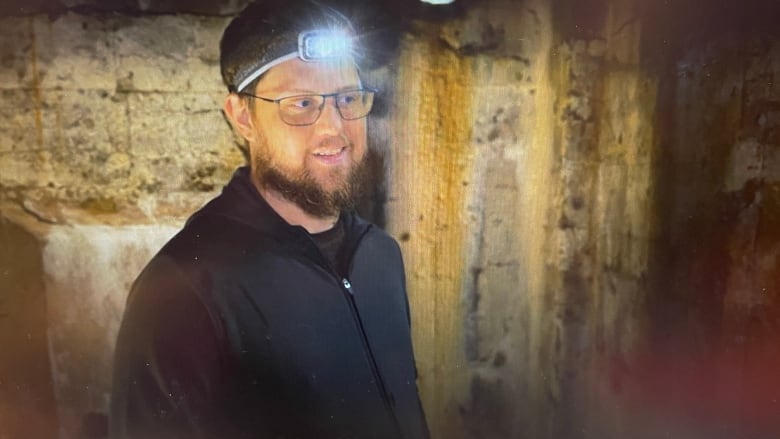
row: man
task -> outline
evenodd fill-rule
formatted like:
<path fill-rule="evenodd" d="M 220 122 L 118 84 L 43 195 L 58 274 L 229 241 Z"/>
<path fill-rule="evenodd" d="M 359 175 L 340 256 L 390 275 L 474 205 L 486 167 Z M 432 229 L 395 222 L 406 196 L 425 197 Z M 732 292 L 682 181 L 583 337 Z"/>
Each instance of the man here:
<path fill-rule="evenodd" d="M 237 132 L 246 140 L 249 166 L 238 169 L 221 194 L 190 218 L 185 226 L 151 261 L 132 287 L 118 338 L 111 405 L 111 434 L 118 438 L 218 437 L 223 438 L 425 438 L 429 435 L 418 396 L 401 251 L 393 239 L 351 211 L 366 176 L 366 119 L 376 92 L 362 83 L 349 45 L 356 40 L 354 30 L 344 16 L 315 2 L 287 2 L 283 10 L 267 4 L 252 4 L 230 23 L 221 40 L 221 69 L 229 91 L 223 110 Z"/>

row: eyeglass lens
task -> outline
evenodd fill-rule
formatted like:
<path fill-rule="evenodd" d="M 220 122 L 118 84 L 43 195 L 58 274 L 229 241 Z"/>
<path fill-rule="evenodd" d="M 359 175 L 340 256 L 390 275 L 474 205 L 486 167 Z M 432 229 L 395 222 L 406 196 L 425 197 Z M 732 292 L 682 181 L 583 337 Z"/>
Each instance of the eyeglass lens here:
<path fill-rule="evenodd" d="M 327 96 L 319 95 L 304 95 L 284 98 L 278 101 L 280 114 L 283 121 L 291 125 L 306 125 L 313 124 L 318 118 L 324 106 L 324 102 Z M 335 104 L 342 118 L 346 120 L 352 120 L 364 117 L 370 112 L 373 103 L 374 91 L 356 90 L 331 95 L 335 98 Z"/>

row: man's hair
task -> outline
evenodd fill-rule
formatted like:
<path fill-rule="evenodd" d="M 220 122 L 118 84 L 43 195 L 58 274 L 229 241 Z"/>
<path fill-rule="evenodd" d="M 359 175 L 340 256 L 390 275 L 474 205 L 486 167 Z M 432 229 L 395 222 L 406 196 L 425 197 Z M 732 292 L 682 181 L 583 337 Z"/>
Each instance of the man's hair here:
<path fill-rule="evenodd" d="M 230 92 L 236 92 L 240 82 L 244 80 L 260 67 L 277 58 L 298 51 L 298 33 L 307 30 L 337 28 L 346 30 L 354 34 L 354 30 L 349 20 L 339 11 L 316 0 L 258 0 L 248 6 L 232 20 L 224 32 L 220 44 L 220 65 L 223 82 Z M 249 86 L 253 87 L 257 79 Z"/>

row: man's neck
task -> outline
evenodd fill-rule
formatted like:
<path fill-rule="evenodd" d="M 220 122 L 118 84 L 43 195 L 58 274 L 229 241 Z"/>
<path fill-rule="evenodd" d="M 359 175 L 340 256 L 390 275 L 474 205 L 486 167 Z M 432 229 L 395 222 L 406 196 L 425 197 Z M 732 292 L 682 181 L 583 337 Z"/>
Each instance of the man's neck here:
<path fill-rule="evenodd" d="M 314 216 L 306 212 L 295 203 L 287 199 L 276 191 L 265 188 L 253 181 L 257 189 L 260 194 L 276 213 L 280 215 L 288 224 L 300 226 L 307 230 L 311 234 L 323 232 L 329 230 L 335 225 L 338 220 L 338 215 L 326 217 L 320 217 Z"/>

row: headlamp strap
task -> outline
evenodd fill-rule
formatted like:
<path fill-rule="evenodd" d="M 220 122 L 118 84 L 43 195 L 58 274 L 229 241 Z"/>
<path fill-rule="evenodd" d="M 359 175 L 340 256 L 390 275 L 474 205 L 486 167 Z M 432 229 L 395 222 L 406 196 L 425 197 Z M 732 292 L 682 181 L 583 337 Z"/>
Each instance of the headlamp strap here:
<path fill-rule="evenodd" d="M 353 53 L 352 38 L 344 32 L 335 30 L 311 30 L 299 33 L 298 38 L 298 48 L 297 52 L 292 52 L 274 59 L 262 65 L 240 82 L 236 88 L 236 92 L 240 93 L 251 83 L 271 68 L 281 63 L 297 57 L 306 62 L 314 62 L 345 57 L 349 56 Z"/>

